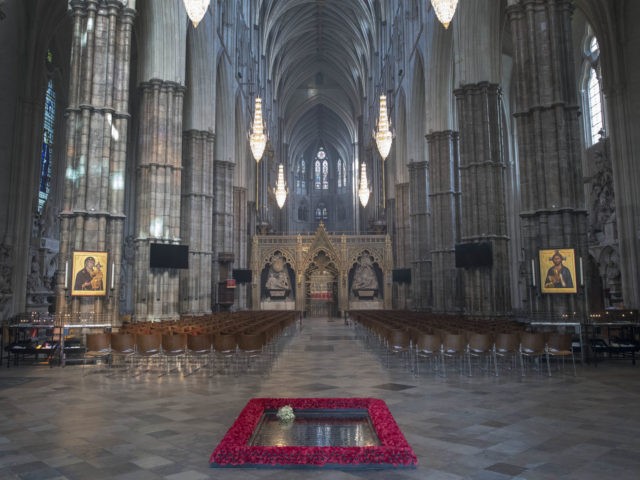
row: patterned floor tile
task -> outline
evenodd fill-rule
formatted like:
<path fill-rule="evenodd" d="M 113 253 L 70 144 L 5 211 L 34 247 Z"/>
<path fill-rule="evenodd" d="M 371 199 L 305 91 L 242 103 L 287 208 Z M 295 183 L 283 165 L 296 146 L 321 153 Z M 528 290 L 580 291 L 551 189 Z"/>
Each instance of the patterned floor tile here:
<path fill-rule="evenodd" d="M 346 325 L 342 319 L 303 319 L 291 335 L 283 338 L 279 355 L 265 372 L 235 375 L 209 374 L 205 369 L 190 376 L 141 374 L 132 379 L 122 374 L 110 376 L 97 372 L 84 376 L 80 365 L 59 368 L 26 365 L 1 369 L 0 378 L 0 479 L 147 479 L 196 480 L 200 479 L 241 480 L 339 480 L 378 479 L 391 480 L 530 479 L 598 479 L 635 480 L 640 469 L 640 422 L 638 369 L 627 362 L 602 362 L 597 365 L 578 365 L 578 377 L 505 375 L 498 377 L 453 375 L 443 378 L 421 370 L 418 377 L 408 368 L 406 358 L 390 358 L 354 324 Z M 289 396 L 376 397 L 385 400 L 420 461 L 416 470 L 348 471 L 334 470 L 210 469 L 207 458 L 250 398 L 258 396 Z"/>

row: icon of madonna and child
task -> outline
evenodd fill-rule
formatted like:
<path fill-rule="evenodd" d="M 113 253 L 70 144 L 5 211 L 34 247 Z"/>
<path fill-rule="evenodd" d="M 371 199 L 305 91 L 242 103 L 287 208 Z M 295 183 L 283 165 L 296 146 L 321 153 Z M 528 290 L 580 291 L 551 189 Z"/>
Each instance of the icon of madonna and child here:
<path fill-rule="evenodd" d="M 106 277 L 103 265 L 107 262 L 107 252 L 74 252 L 73 261 L 73 270 L 75 274 L 73 284 L 72 295 L 82 295 L 86 296 L 97 295 L 104 295 L 106 291 L 105 285 Z"/>

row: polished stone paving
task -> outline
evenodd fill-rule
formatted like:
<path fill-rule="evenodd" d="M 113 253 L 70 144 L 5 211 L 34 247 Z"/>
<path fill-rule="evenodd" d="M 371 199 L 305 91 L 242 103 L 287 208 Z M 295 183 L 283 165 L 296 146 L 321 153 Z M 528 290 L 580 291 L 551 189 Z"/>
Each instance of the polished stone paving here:
<path fill-rule="evenodd" d="M 0 374 L 0 479 L 159 479 L 178 480 L 219 479 L 316 479 L 339 480 L 467 479 L 490 480 L 517 479 L 640 479 L 640 368 L 629 361 L 607 361 L 594 365 L 579 365 L 577 377 L 556 373 L 550 378 L 542 375 L 462 376 L 450 373 L 446 379 L 425 372 L 416 377 L 395 358 L 390 363 L 365 346 L 354 326 L 337 319 L 305 319 L 293 330 L 267 373 L 231 375 L 199 373 L 186 377 L 177 372 L 162 377 L 154 373 L 109 376 L 96 370 L 84 376 L 81 366 L 52 367 L 40 366 L 1 367 Z M 250 397 L 373 397 L 385 400 L 420 461 L 417 469 L 379 470 L 213 469 L 208 466 L 209 456 Z"/>

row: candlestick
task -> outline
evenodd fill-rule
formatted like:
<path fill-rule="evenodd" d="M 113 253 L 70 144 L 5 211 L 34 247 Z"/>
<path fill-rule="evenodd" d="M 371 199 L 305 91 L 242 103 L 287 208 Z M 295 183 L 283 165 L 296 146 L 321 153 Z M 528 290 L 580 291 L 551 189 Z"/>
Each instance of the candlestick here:
<path fill-rule="evenodd" d="M 111 289 L 113 290 L 115 287 L 115 262 L 112 262 L 111 275 Z"/>
<path fill-rule="evenodd" d="M 65 261 L 65 265 L 64 280 L 64 288 L 65 290 L 68 289 L 68 261 Z"/>
<path fill-rule="evenodd" d="M 535 260 L 533 259 L 531 259 L 531 263 L 532 281 L 532 286 L 535 287 L 536 285 L 536 279 L 535 264 Z"/>
<path fill-rule="evenodd" d="M 583 286 L 584 286 L 584 277 L 583 266 L 582 257 L 579 257 L 580 276 L 580 285 Z"/>

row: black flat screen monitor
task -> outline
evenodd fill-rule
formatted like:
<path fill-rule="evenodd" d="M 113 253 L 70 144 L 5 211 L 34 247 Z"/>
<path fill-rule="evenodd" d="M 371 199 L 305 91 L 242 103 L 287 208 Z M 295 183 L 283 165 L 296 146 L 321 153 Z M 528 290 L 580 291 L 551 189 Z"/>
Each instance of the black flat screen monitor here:
<path fill-rule="evenodd" d="M 468 243 L 456 244 L 455 249 L 455 264 L 456 268 L 474 268 L 491 267 L 493 262 L 492 245 L 490 242 L 474 242 L 472 243 Z"/>
<path fill-rule="evenodd" d="M 249 269 L 234 269 L 232 273 L 233 278 L 235 279 L 238 284 L 245 283 L 251 283 L 252 279 L 252 271 Z"/>
<path fill-rule="evenodd" d="M 150 268 L 165 269 L 188 269 L 188 245 L 163 244 L 159 243 L 150 243 Z"/>
<path fill-rule="evenodd" d="M 392 279 L 394 283 L 411 283 L 411 268 L 400 268 L 392 270 Z"/>

